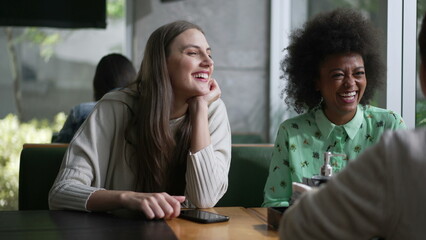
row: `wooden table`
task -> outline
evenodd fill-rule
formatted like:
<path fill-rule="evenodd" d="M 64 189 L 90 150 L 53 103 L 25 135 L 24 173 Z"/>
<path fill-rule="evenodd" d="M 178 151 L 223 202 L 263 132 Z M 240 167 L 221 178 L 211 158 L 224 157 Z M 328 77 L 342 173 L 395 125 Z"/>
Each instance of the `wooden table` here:
<path fill-rule="evenodd" d="M 213 208 L 204 210 L 230 216 L 230 220 L 227 222 L 206 224 L 201 224 L 178 218 L 164 221 L 162 220 L 145 220 L 140 213 L 124 214 L 89 213 L 77 211 L 51 211 L 47 210 L 27 211 L 0 211 L 0 239 L 30 239 L 34 240 L 41 239 L 88 239 L 93 240 L 100 239 L 104 240 L 113 239 L 173 239 L 191 240 L 194 239 L 245 239 L 278 239 L 278 233 L 272 230 L 268 230 L 267 223 L 264 219 L 259 216 L 266 213 L 266 209 L 247 209 L 240 207 L 226 207 L 222 208 Z"/>
<path fill-rule="evenodd" d="M 266 218 L 258 217 L 263 214 L 266 216 L 266 208 L 256 208 L 256 210 L 247 209 L 242 207 L 222 207 L 218 208 L 204 209 L 203 210 L 217 213 L 231 217 L 228 222 L 205 224 L 197 223 L 182 219 L 179 218 L 166 221 L 176 235 L 180 239 L 232 239 L 278 239 L 278 232 L 268 229 Z"/>
<path fill-rule="evenodd" d="M 251 215 L 255 216 L 261 220 L 262 221 L 266 223 L 267 223 L 267 208 L 262 208 L 258 207 L 260 208 L 247 208 L 247 210 Z"/>

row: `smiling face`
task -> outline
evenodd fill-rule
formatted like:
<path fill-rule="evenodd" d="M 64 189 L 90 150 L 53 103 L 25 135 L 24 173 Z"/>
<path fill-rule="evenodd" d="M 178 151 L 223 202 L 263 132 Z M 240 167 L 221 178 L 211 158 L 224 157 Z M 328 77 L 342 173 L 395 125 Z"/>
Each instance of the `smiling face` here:
<path fill-rule="evenodd" d="M 173 40 L 168 49 L 169 53 L 167 57 L 167 66 L 174 95 L 175 101 L 185 101 L 191 97 L 205 95 L 210 91 L 211 80 L 211 76 L 213 72 L 213 61 L 211 57 L 211 50 L 203 33 L 196 29 L 189 29 L 178 35 L 174 40 Z"/>
<path fill-rule="evenodd" d="M 341 125 L 350 121 L 356 113 L 357 107 L 364 93 L 367 83 L 363 60 L 362 56 L 356 53 L 349 53 L 347 54 L 334 54 L 327 57 L 320 66 L 320 77 L 316 82 L 316 88 L 320 91 L 324 101 L 324 113 L 330 121 L 337 125 Z"/>

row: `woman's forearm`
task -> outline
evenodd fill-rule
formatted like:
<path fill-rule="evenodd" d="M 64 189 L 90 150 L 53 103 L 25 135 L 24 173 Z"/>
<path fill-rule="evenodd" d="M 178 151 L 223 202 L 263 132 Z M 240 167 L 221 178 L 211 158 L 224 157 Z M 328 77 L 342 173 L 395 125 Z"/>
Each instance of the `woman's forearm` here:
<path fill-rule="evenodd" d="M 208 113 L 208 107 L 207 102 L 200 99 L 194 99 L 191 108 L 191 113 L 192 131 L 190 149 L 191 153 L 196 153 L 211 144 L 211 139 L 209 130 Z"/>
<path fill-rule="evenodd" d="M 86 208 L 87 210 L 92 211 L 107 211 L 121 208 L 123 207 L 121 199 L 122 199 L 125 192 L 126 191 L 106 190 L 99 190 L 92 193 L 87 201 Z"/>
<path fill-rule="evenodd" d="M 100 190 L 91 194 L 87 202 L 87 210 L 92 211 L 107 211 L 122 208 L 143 212 L 148 219 L 161 218 L 172 218 L 177 217 L 180 213 L 180 204 L 185 200 L 185 196 L 171 196 L 166 193 L 145 193 L 129 191 L 105 190 Z"/>

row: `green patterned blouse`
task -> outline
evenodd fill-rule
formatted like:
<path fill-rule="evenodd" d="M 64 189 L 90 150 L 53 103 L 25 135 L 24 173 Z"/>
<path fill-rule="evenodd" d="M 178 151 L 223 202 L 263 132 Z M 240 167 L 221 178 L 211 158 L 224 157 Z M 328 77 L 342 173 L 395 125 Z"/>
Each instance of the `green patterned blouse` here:
<path fill-rule="evenodd" d="M 337 173 L 346 166 L 347 162 L 354 159 L 368 147 L 376 143 L 384 131 L 391 129 L 407 128 L 402 118 L 395 112 L 371 106 L 365 106 L 359 105 L 355 116 L 351 121 L 344 125 L 336 125 L 329 121 L 320 108 L 315 109 L 299 116 L 284 121 L 280 126 L 275 143 L 275 148 L 272 157 L 268 178 L 264 190 L 264 207 L 279 206 L 288 206 L 292 193 L 292 182 L 301 182 L 304 177 L 309 178 L 320 173 L 320 169 L 324 162 L 323 156 L 324 152 L 331 152 L 334 154 L 345 154 L 347 157 L 331 157 L 330 164 L 333 169 L 333 173 Z"/>

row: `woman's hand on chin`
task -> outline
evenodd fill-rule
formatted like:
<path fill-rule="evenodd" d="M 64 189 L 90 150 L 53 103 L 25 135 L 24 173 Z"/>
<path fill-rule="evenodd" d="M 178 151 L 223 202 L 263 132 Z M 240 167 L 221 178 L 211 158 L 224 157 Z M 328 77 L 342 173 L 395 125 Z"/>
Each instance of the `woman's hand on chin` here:
<path fill-rule="evenodd" d="M 122 193 L 120 198 L 122 203 L 123 207 L 134 210 L 142 211 L 148 219 L 168 219 L 177 217 L 180 214 L 181 204 L 185 200 L 185 196 L 171 196 L 165 192 L 161 193 L 149 193 L 131 192 L 127 191 Z"/>
<path fill-rule="evenodd" d="M 212 78 L 210 84 L 210 90 L 207 94 L 202 96 L 208 104 L 210 104 L 215 101 L 221 97 L 221 90 L 216 80 Z"/>
<path fill-rule="evenodd" d="M 187 100 L 187 102 L 191 107 L 191 105 L 195 105 L 198 103 L 203 102 L 207 104 L 207 106 L 221 97 L 221 90 L 216 80 L 215 79 L 211 79 L 209 88 L 209 92 L 203 95 L 193 97 Z"/>

